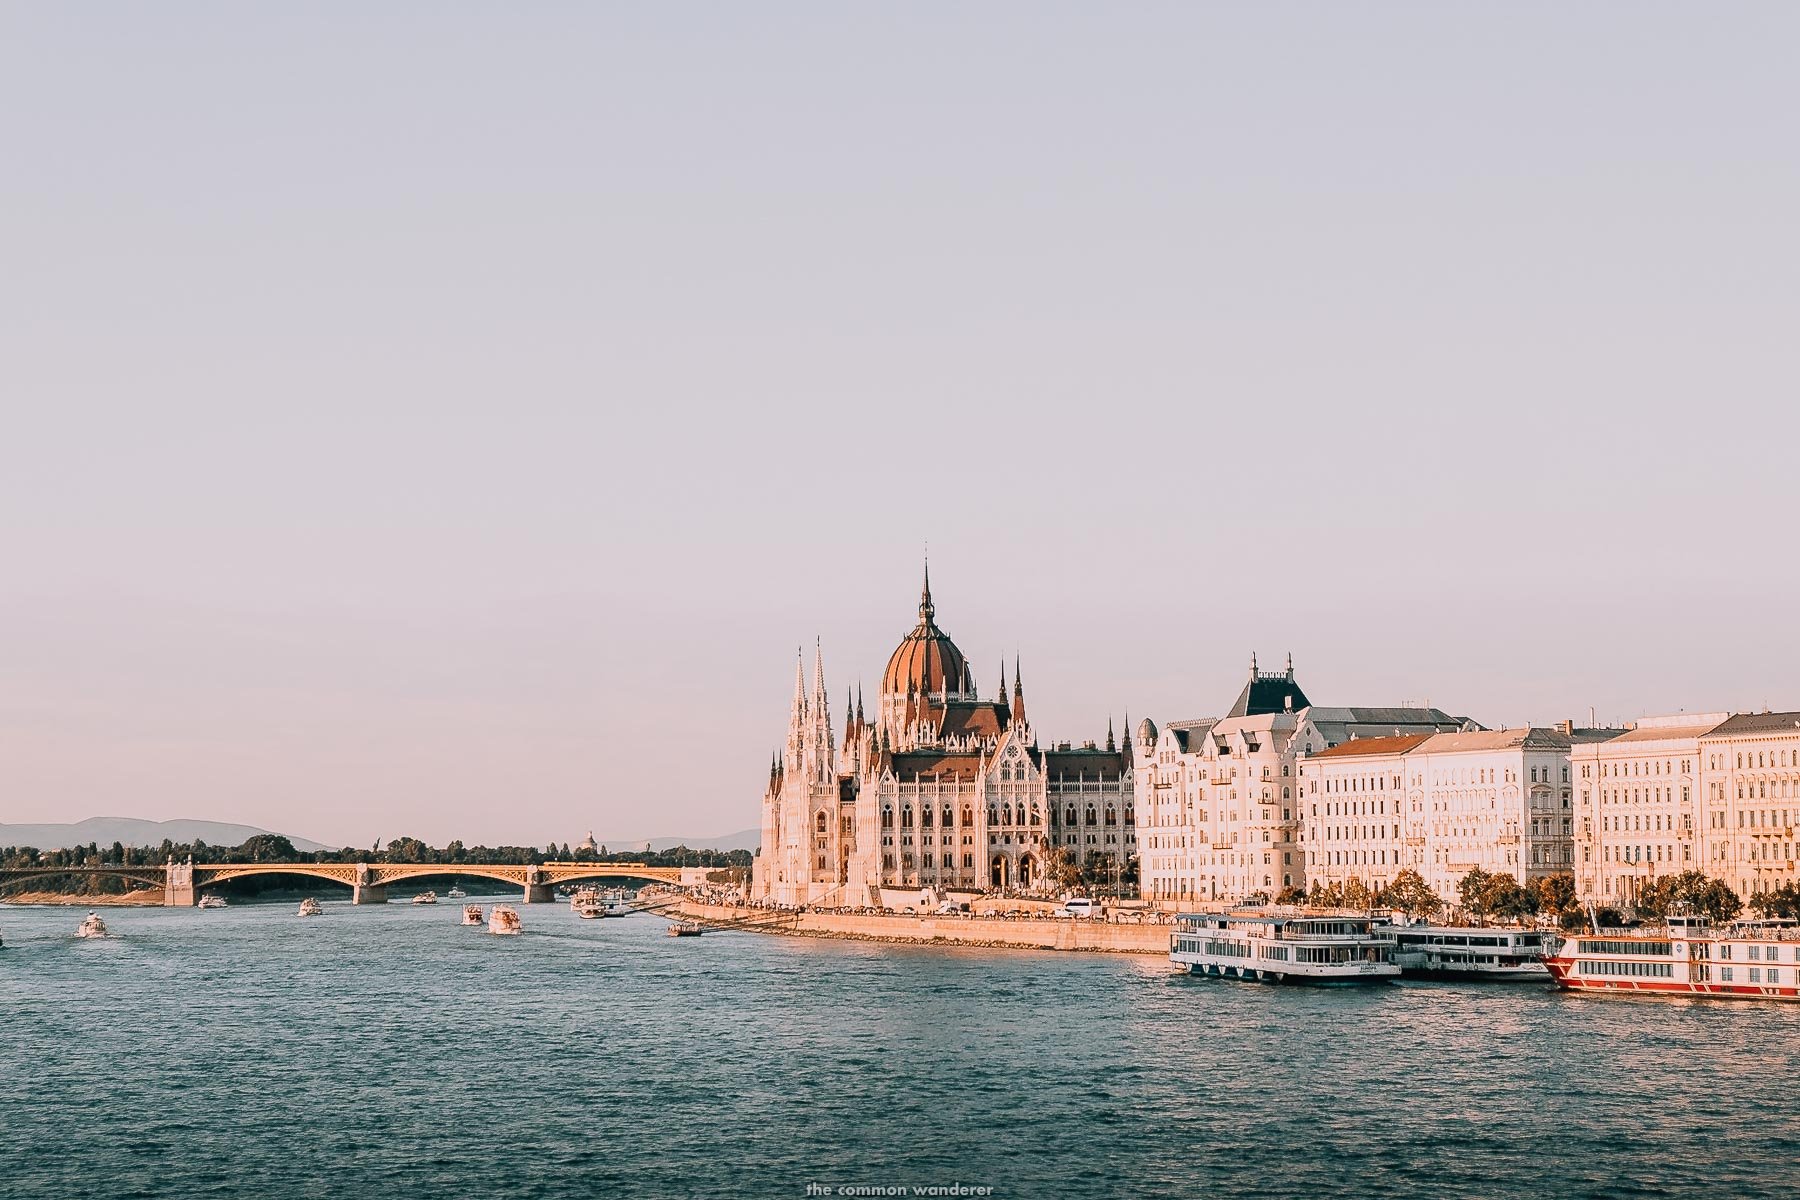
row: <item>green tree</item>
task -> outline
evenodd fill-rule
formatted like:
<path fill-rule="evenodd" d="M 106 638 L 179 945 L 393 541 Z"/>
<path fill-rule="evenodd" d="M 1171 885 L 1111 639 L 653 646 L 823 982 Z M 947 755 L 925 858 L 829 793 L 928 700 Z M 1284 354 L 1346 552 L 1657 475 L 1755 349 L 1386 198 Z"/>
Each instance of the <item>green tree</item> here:
<path fill-rule="evenodd" d="M 1415 869 L 1407 868 L 1399 872 L 1388 886 L 1382 890 L 1377 901 L 1410 916 L 1431 916 L 1442 910 L 1443 902 Z"/>
<path fill-rule="evenodd" d="M 1080 887 L 1082 879 L 1081 869 L 1073 852 L 1065 847 L 1058 847 L 1051 850 L 1045 860 L 1045 873 L 1056 889 L 1062 891 L 1073 891 Z"/>
<path fill-rule="evenodd" d="M 276 834 L 259 834 L 248 839 L 235 851 L 242 859 L 252 862 L 293 862 L 299 860 L 299 854 L 288 837 Z"/>
<path fill-rule="evenodd" d="M 1457 884 L 1458 897 L 1462 908 L 1472 916 L 1478 919 L 1485 917 L 1489 911 L 1487 906 L 1488 892 L 1493 876 L 1479 867 L 1473 867 Z"/>
<path fill-rule="evenodd" d="M 1537 910 L 1535 899 L 1529 891 L 1518 883 L 1511 875 L 1497 873 L 1489 875 L 1481 893 L 1481 908 L 1483 912 L 1508 921 L 1517 921 L 1534 914 Z"/>
<path fill-rule="evenodd" d="M 1579 907 L 1573 874 L 1560 873 L 1531 880 L 1527 885 L 1527 891 L 1531 893 L 1538 911 L 1559 917 Z"/>

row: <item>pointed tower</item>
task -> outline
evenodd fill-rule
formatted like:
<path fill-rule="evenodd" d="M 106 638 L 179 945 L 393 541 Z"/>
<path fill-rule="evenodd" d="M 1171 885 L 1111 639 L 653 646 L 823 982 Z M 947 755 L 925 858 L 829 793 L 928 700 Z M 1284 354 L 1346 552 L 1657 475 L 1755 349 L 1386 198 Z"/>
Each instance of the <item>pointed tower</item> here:
<path fill-rule="evenodd" d="M 808 708 L 804 676 L 803 651 L 797 648 L 795 681 L 784 760 L 785 769 L 799 771 L 804 757 L 808 725 Z"/>
<path fill-rule="evenodd" d="M 1025 707 L 1022 686 L 1022 671 L 1020 661 L 1016 656 L 1015 663 L 1012 704 L 1012 721 L 1016 724 L 1025 724 Z"/>
<path fill-rule="evenodd" d="M 1106 752 L 1116 752 L 1117 748 L 1115 741 L 1115 735 L 1113 723 L 1109 713 L 1107 736 L 1105 746 Z"/>
<path fill-rule="evenodd" d="M 835 777 L 835 747 L 834 734 L 831 728 L 828 701 L 826 694 L 822 657 L 822 642 L 816 644 L 814 681 L 809 709 L 810 726 L 808 733 L 809 777 L 821 780 Z"/>

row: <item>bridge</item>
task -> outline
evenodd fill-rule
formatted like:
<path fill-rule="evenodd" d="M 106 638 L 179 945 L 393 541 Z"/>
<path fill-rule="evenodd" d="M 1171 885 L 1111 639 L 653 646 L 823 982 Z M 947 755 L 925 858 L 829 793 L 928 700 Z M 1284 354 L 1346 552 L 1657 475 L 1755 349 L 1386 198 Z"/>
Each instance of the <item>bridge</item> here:
<path fill-rule="evenodd" d="M 681 886 L 684 872 L 704 874 L 707 868 L 658 867 L 628 862 L 549 862 L 541 864 L 397 863 L 260 863 L 200 864 L 172 862 L 162 866 L 99 865 L 76 867 L 48 866 L 0 869 L 0 891 L 29 880 L 72 876 L 111 877 L 162 888 L 165 907 L 195 906 L 202 891 L 215 885 L 252 876 L 287 876 L 316 879 L 350 888 L 353 905 L 386 903 L 389 884 L 440 876 L 482 878 L 512 884 L 522 889 L 525 904 L 551 901 L 556 885 L 621 878 Z"/>

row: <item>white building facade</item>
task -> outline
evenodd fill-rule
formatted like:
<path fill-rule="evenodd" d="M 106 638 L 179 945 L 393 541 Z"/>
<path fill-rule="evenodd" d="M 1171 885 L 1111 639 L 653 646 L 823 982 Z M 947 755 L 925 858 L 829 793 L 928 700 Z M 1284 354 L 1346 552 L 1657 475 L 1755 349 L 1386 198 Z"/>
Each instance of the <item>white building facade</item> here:
<path fill-rule="evenodd" d="M 1252 660 L 1249 679 L 1224 717 L 1172 722 L 1161 728 L 1145 719 L 1132 734 L 1137 794 L 1148 822 L 1140 831 L 1140 873 L 1144 899 L 1163 907 L 1243 901 L 1308 887 L 1310 848 L 1300 793 L 1300 764 L 1307 755 L 1350 740 L 1381 733 L 1432 732 L 1462 728 L 1467 722 L 1432 708 L 1334 708 L 1312 705 L 1296 682 L 1291 660 L 1282 672 L 1262 672 Z"/>
<path fill-rule="evenodd" d="M 1729 716 L 1698 739 L 1700 809 L 1696 817 L 1702 842 L 1703 871 L 1730 884 L 1747 903 L 1765 891 L 1800 882 L 1796 854 L 1800 842 L 1800 712 L 1766 712 Z"/>
<path fill-rule="evenodd" d="M 1560 729 L 1531 727 L 1511 730 L 1463 732 L 1431 736 L 1405 754 L 1405 837 L 1424 861 L 1417 868 L 1429 886 L 1448 903 L 1456 903 L 1458 883 L 1473 869 L 1510 876 L 1520 883 L 1573 871 L 1574 815 L 1569 734 Z"/>
<path fill-rule="evenodd" d="M 1629 730 L 1609 739 L 1575 745 L 1571 751 L 1571 772 L 1575 789 L 1576 819 L 1575 874 L 1578 897 L 1584 902 L 1623 907 L 1633 906 L 1643 886 L 1661 876 L 1697 869 L 1717 873 L 1704 840 L 1708 818 L 1703 811 L 1702 739 L 1727 720 L 1728 713 L 1692 714 L 1644 717 Z"/>

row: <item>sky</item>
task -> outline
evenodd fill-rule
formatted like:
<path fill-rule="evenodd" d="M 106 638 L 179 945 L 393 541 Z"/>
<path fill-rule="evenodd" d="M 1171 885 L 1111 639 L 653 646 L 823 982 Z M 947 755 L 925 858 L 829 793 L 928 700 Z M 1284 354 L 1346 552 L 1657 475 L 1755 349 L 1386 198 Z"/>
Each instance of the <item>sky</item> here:
<path fill-rule="evenodd" d="M 1800 496 L 1799 9 L 1787 4 L 381 4 L 0 6 L 0 823 L 120 816 L 236 820 L 341 845 L 405 836 L 492 844 L 720 834 L 756 826 L 770 752 L 783 741 L 796 651 L 822 645 L 836 722 L 846 686 L 873 687 L 914 613 L 927 543 L 938 615 L 989 690 L 1016 653 L 1040 738 L 1103 738 L 1107 720 L 1218 715 L 1258 653 L 1266 667 L 1288 654 L 1318 704 L 1432 703 L 1491 726 L 1677 711 L 1800 707 L 1796 498 Z"/>

